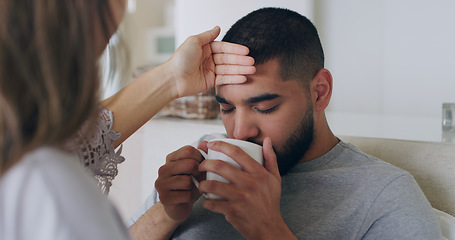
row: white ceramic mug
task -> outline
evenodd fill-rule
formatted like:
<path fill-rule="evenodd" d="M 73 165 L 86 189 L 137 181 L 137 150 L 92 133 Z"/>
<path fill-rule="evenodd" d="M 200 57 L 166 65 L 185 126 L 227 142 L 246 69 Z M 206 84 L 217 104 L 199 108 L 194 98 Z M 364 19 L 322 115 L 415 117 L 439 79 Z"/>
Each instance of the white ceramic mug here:
<path fill-rule="evenodd" d="M 239 147 L 246 153 L 263 166 L 263 159 L 262 146 L 251 142 L 241 140 L 226 138 L 221 139 L 213 139 L 208 142 L 217 141 L 222 141 Z M 199 149 L 198 149 L 201 153 L 205 159 L 218 159 L 227 162 L 239 169 L 244 170 L 241 166 L 231 158 L 223 153 L 209 149 L 207 153 Z M 229 183 L 229 181 L 219 175 L 212 172 L 207 172 L 206 177 L 207 180 L 215 180 L 220 181 L 225 183 Z M 223 199 L 217 195 L 210 193 L 206 193 L 208 194 L 204 194 L 205 197 L 211 199 Z M 199 183 L 192 175 L 192 179 L 196 187 L 199 187 Z"/>

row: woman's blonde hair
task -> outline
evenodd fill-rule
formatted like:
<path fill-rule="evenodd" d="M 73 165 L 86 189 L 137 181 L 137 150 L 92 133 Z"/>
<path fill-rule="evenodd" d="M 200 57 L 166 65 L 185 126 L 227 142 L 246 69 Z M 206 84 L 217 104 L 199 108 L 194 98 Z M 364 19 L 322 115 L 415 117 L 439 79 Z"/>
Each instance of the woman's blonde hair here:
<path fill-rule="evenodd" d="M 0 5 L 0 144 L 1 148 L 0 163 L 0 175 L 17 162 L 26 153 L 40 146 L 60 146 L 78 130 L 82 124 L 95 115 L 97 110 L 99 79 L 97 60 L 101 52 L 99 35 L 106 44 L 115 26 L 108 0 L 1 0 Z"/>

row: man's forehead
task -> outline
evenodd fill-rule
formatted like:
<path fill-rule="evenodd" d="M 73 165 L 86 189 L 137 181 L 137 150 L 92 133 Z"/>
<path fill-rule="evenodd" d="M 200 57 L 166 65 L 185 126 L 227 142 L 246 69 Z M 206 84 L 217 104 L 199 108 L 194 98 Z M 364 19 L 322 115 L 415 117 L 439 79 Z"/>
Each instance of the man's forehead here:
<path fill-rule="evenodd" d="M 217 102 L 224 103 L 218 100 L 223 100 L 228 103 L 233 104 L 233 103 L 237 104 L 244 103 L 246 104 L 267 101 L 278 99 L 290 99 L 306 97 L 307 93 L 298 81 L 292 80 L 282 81 L 281 79 L 271 78 L 262 78 L 260 77 L 256 78 L 252 77 L 246 83 L 234 85 L 224 85 L 216 87 L 216 96 L 218 97 Z"/>
<path fill-rule="evenodd" d="M 256 67 L 256 73 L 247 76 L 247 82 L 240 84 L 231 84 L 221 85 L 216 87 L 216 94 L 227 101 L 257 102 L 259 100 L 263 101 L 267 100 L 271 100 L 270 96 L 275 96 L 272 98 L 283 97 L 291 97 L 296 95 L 300 95 L 303 90 L 297 80 L 283 80 L 279 71 L 279 65 L 277 60 L 270 60 L 263 64 L 258 64 Z"/>

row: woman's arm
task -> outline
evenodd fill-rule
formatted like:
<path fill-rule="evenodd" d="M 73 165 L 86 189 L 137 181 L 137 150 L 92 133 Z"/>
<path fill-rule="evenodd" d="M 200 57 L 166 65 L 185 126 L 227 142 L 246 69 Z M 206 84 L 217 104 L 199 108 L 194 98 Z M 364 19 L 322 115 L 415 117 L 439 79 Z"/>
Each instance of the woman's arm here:
<path fill-rule="evenodd" d="M 216 27 L 211 30 L 188 38 L 176 51 L 169 61 L 145 73 L 116 94 L 100 103 L 103 107 L 113 112 L 114 119 L 113 130 L 121 134 L 120 138 L 114 142 L 114 148 L 119 145 L 171 101 L 177 98 L 207 91 L 214 86 L 229 83 L 243 83 L 247 78 L 243 75 L 255 73 L 254 60 L 246 54 L 250 51 L 245 46 L 223 42 L 212 42 L 220 34 L 220 28 Z"/>
<path fill-rule="evenodd" d="M 121 149 L 114 151 L 118 146 L 151 118 L 168 103 L 177 98 L 206 91 L 216 85 L 231 83 L 243 83 L 246 79 L 245 74 L 255 73 L 254 60 L 248 56 L 248 48 L 236 44 L 212 41 L 218 36 L 220 29 L 216 27 L 210 31 L 188 38 L 177 50 L 169 61 L 147 72 L 111 97 L 101 102 L 102 107 L 106 109 L 101 112 L 95 128 L 87 128 L 89 124 L 78 132 L 74 139 L 68 144 L 69 148 L 77 152 L 82 162 L 94 175 L 104 193 L 108 193 L 112 181 L 117 174 L 117 165 L 125 160 L 121 155 Z"/>
<path fill-rule="evenodd" d="M 145 73 L 114 95 L 100 103 L 106 109 L 112 111 L 114 119 L 112 127 L 113 130 L 121 134 L 120 138 L 113 143 L 114 149 L 150 119 L 168 103 L 177 97 L 173 84 L 170 80 L 170 76 L 163 70 L 166 66 L 160 65 Z"/>

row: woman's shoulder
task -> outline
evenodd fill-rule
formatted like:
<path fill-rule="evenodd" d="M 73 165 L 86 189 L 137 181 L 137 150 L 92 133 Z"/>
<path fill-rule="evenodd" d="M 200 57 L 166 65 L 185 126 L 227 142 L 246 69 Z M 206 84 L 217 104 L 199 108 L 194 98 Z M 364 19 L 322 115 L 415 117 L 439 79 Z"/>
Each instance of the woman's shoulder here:
<path fill-rule="evenodd" d="M 28 185 L 37 185 L 34 187 L 41 187 L 49 189 L 55 188 L 54 190 L 61 188 L 67 184 L 76 184 L 79 182 L 73 179 L 83 178 L 86 173 L 80 171 L 80 163 L 75 155 L 53 148 L 47 147 L 43 147 L 28 153 L 15 165 L 2 176 L 1 183 L 2 189 L 9 188 L 21 189 L 26 190 Z"/>
<path fill-rule="evenodd" d="M 82 188 L 83 186 L 90 189 L 94 181 L 88 172 L 83 167 L 77 156 L 77 155 L 55 148 L 47 147 L 41 147 L 25 155 L 19 163 L 14 166 L 5 175 L 5 182 L 9 179 L 11 187 L 21 187 L 18 189 L 24 189 L 31 190 L 27 186 L 31 185 L 43 191 L 51 191 L 55 194 L 69 194 Z"/>
<path fill-rule="evenodd" d="M 0 208 L 8 210 L 0 214 L 0 219 L 9 219 L 1 222 L 10 222 L 15 224 L 3 229 L 11 234 L 28 232 L 32 233 L 36 231 L 51 239 L 60 236 L 72 236 L 76 238 L 98 236 L 104 239 L 100 234 L 104 231 L 114 239 L 119 236 L 123 239 L 127 237 L 126 231 L 122 231 L 122 225 L 117 213 L 107 199 L 98 189 L 93 178 L 82 166 L 77 156 L 54 148 L 40 148 L 28 154 L 16 165 L 6 172 L 0 181 Z M 13 239 L 22 238 L 16 234 Z"/>

